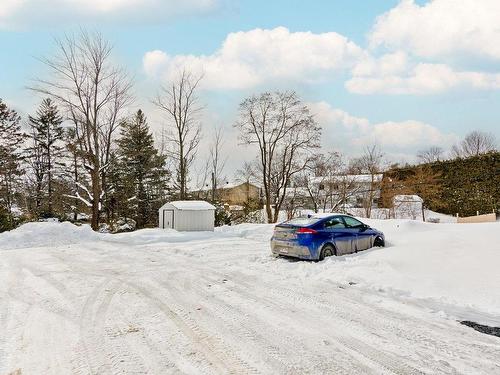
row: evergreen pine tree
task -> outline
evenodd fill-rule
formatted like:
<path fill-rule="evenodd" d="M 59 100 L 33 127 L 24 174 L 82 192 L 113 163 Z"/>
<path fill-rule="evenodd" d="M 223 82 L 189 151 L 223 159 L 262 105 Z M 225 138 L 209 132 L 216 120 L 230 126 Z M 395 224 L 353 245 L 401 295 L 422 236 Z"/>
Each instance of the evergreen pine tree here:
<path fill-rule="evenodd" d="M 132 217 L 133 213 L 130 208 L 129 202 L 127 201 L 128 195 L 133 189 L 126 185 L 126 178 L 121 160 L 117 156 L 116 152 L 112 152 L 109 161 L 110 165 L 108 169 L 107 178 L 107 185 L 108 191 L 106 195 L 105 206 L 109 222 L 115 222 L 120 217 Z"/>
<path fill-rule="evenodd" d="M 24 136 L 21 131 L 20 124 L 20 117 L 15 110 L 10 110 L 4 102 L 0 98 L 0 217 L 0 231 L 11 229 L 15 226 L 15 219 L 13 214 L 14 202 L 14 196 L 16 189 L 17 183 L 21 174 L 20 162 L 21 158 L 19 149 L 23 142 Z"/>
<path fill-rule="evenodd" d="M 137 228 L 142 228 L 152 223 L 156 222 L 156 210 L 159 205 L 159 199 L 162 198 L 166 188 L 166 179 L 167 173 L 165 169 L 165 158 L 159 155 L 158 151 L 154 145 L 154 140 L 147 123 L 147 120 L 143 112 L 139 110 L 132 120 L 126 121 L 122 124 L 121 137 L 118 141 L 118 152 L 123 178 L 123 186 L 127 193 L 127 197 L 126 201 L 129 207 L 132 211 L 132 218 L 137 222 Z"/>
<path fill-rule="evenodd" d="M 56 166 L 61 164 L 60 160 L 63 155 L 63 148 L 61 141 L 64 135 L 63 129 L 61 125 L 63 120 L 59 113 L 57 106 L 53 103 L 51 99 L 44 99 L 37 111 L 35 117 L 29 116 L 29 123 L 31 130 L 29 136 L 32 142 L 31 146 L 28 148 L 30 164 L 34 172 L 36 184 L 36 202 L 37 214 L 40 216 L 45 184 L 47 188 L 46 197 L 46 215 L 53 216 L 54 171 Z"/>

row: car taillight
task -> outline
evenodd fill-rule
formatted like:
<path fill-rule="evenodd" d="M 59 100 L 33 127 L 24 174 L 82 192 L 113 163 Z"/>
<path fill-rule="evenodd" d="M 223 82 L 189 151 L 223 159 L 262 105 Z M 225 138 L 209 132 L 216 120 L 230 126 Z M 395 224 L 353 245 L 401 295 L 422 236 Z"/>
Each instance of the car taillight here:
<path fill-rule="evenodd" d="M 300 228 L 295 232 L 298 234 L 316 234 L 317 232 L 316 230 L 308 228 Z"/>

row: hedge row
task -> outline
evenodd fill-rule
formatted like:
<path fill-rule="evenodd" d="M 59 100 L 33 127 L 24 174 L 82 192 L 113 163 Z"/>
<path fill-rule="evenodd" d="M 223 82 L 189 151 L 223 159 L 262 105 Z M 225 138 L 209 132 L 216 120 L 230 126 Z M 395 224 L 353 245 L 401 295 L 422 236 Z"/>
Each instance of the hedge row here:
<path fill-rule="evenodd" d="M 490 153 L 464 159 L 460 158 L 432 163 L 423 165 L 392 169 L 385 174 L 389 177 L 398 179 L 401 181 L 410 180 L 420 168 L 438 176 L 433 189 L 418 189 L 429 209 L 452 215 L 469 216 L 474 215 L 478 212 L 482 214 L 500 211 L 500 152 L 492 152 Z M 430 193 L 425 197 L 427 191 Z"/>

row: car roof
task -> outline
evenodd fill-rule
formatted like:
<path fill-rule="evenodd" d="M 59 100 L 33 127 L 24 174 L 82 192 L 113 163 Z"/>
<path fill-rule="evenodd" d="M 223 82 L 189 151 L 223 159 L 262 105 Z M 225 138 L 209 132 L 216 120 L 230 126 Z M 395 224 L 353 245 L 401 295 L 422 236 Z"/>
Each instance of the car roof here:
<path fill-rule="evenodd" d="M 308 217 L 321 219 L 328 218 L 335 216 L 346 216 L 351 217 L 353 216 L 343 213 L 311 213 L 313 214 L 309 214 Z"/>

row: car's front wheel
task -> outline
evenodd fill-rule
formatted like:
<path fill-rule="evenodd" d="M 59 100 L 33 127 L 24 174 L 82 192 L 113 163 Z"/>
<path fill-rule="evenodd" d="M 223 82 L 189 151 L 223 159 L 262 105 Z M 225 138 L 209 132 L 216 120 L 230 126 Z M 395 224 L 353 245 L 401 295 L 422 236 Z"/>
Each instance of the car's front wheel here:
<path fill-rule="evenodd" d="M 323 246 L 323 247 L 321 250 L 319 258 L 320 261 L 324 260 L 326 257 L 335 255 L 335 248 L 331 245 L 328 244 L 328 245 Z"/>
<path fill-rule="evenodd" d="M 383 247 L 385 246 L 385 242 L 384 241 L 381 237 L 377 237 L 374 242 L 374 246 L 377 247 Z"/>

